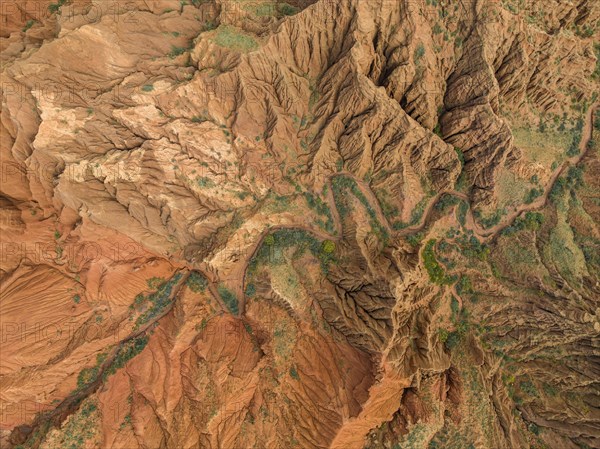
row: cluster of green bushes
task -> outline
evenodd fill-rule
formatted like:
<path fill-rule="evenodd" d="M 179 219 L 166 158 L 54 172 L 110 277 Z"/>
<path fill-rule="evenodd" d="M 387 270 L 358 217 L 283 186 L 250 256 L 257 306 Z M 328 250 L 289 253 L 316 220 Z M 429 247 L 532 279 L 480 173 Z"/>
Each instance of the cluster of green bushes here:
<path fill-rule="evenodd" d="M 543 195 L 545 189 L 541 188 L 532 188 L 526 195 L 524 199 L 525 204 L 531 204 L 534 200 Z"/>
<path fill-rule="evenodd" d="M 295 366 L 291 366 L 289 370 L 290 376 L 295 380 L 299 380 L 299 375 Z"/>
<path fill-rule="evenodd" d="M 469 316 L 467 309 L 463 307 L 461 310 L 458 310 L 458 301 L 453 297 L 451 306 L 452 312 L 451 320 L 455 329 L 451 332 L 448 332 L 444 342 L 446 347 L 450 350 L 454 349 L 463 339 L 470 329 Z"/>
<path fill-rule="evenodd" d="M 100 371 L 100 367 L 107 357 L 107 353 L 101 353 L 96 356 L 96 363 L 93 367 L 85 368 L 80 372 L 77 378 L 77 390 L 75 391 L 81 390 L 91 383 L 97 380 Z"/>
<path fill-rule="evenodd" d="M 52 3 L 48 5 L 48 10 L 50 13 L 54 13 L 59 12 L 61 7 L 68 2 L 66 1 L 68 0 L 58 0 L 58 2 L 56 3 Z"/>
<path fill-rule="evenodd" d="M 466 435 L 460 432 L 457 428 L 448 426 L 444 426 L 435 434 L 426 449 L 447 449 L 451 448 L 458 449 L 456 448 L 467 449 L 475 449 L 475 445 L 470 440 L 475 437 L 472 435 Z M 399 445 L 397 448 L 393 447 L 393 449 L 402 449 Z"/>
<path fill-rule="evenodd" d="M 588 269 L 594 269 L 600 276 L 600 239 L 588 236 L 584 236 L 579 233 L 575 232 L 575 240 L 582 252 L 587 265 L 588 265 Z"/>
<path fill-rule="evenodd" d="M 452 276 L 447 276 L 444 270 L 437 260 L 435 253 L 435 249 L 436 239 L 430 239 L 423 248 L 422 255 L 425 267 L 432 282 L 441 285 L 448 285 L 453 283 L 456 279 Z"/>
<path fill-rule="evenodd" d="M 459 280 L 456 285 L 456 290 L 457 294 L 461 295 L 466 294 L 473 294 L 474 292 L 473 288 L 472 283 L 469 277 L 465 275 L 464 275 L 459 278 Z"/>
<path fill-rule="evenodd" d="M 592 76 L 592 79 L 596 80 L 600 80 L 600 43 L 594 43 L 594 51 L 597 59 L 596 60 L 596 64 L 595 69 L 591 76 Z"/>
<path fill-rule="evenodd" d="M 549 197 L 554 204 L 558 203 L 565 193 L 571 191 L 576 190 L 582 187 L 584 183 L 583 180 L 583 167 L 571 166 L 564 177 L 559 177 L 555 182 L 550 192 Z"/>
<path fill-rule="evenodd" d="M 592 26 L 585 24 L 581 27 L 579 25 L 575 25 L 575 31 L 574 31 L 577 36 L 584 38 L 588 38 L 594 35 L 595 28 Z"/>
<path fill-rule="evenodd" d="M 326 217 L 326 221 L 319 219 L 316 220 L 317 224 L 328 232 L 333 234 L 334 230 L 334 222 L 329 206 L 318 196 L 313 195 L 308 192 L 304 192 L 304 196 L 307 203 L 311 209 L 315 210 L 317 214 L 322 215 Z"/>
<path fill-rule="evenodd" d="M 423 232 L 418 232 L 420 233 L 412 234 L 407 236 L 406 239 L 411 246 L 416 247 L 420 244 L 424 236 Z"/>
<path fill-rule="evenodd" d="M 199 188 L 211 188 L 215 187 L 215 184 L 213 180 L 209 178 L 205 177 L 198 176 L 196 179 L 196 182 Z"/>
<path fill-rule="evenodd" d="M 410 226 L 418 224 L 423 216 L 426 207 L 428 202 L 428 198 L 426 197 L 419 201 L 411 213 L 411 218 L 409 224 Z"/>
<path fill-rule="evenodd" d="M 119 369 L 125 366 L 127 362 L 143 351 L 149 341 L 149 337 L 143 335 L 128 341 L 119 348 L 114 360 L 104 373 L 104 379 L 113 374 Z"/>
<path fill-rule="evenodd" d="M 466 222 L 466 216 L 469 208 L 469 204 L 466 200 L 461 200 L 458 206 L 457 213 L 457 219 L 461 226 L 465 226 Z"/>
<path fill-rule="evenodd" d="M 222 283 L 216 288 L 221 298 L 231 313 L 237 315 L 239 312 L 238 300 L 234 293 L 227 289 Z"/>
<path fill-rule="evenodd" d="M 477 209 L 473 211 L 475 218 L 477 218 L 485 229 L 492 227 L 498 224 L 503 216 L 506 214 L 506 209 L 497 209 L 491 216 L 487 217 L 483 217 L 480 210 Z"/>
<path fill-rule="evenodd" d="M 382 209 L 383 213 L 390 221 L 399 215 L 399 209 L 388 201 L 389 193 L 385 190 L 378 190 L 374 192 L 376 196 Z"/>
<path fill-rule="evenodd" d="M 297 229 L 280 229 L 266 236 L 261 246 L 248 265 L 248 272 L 253 273 L 260 264 L 270 264 L 275 262 L 272 256 L 276 250 L 280 252 L 284 249 L 292 247 L 296 249 L 294 256 L 297 258 L 301 257 L 307 250 L 320 261 L 323 272 L 327 273 L 329 269 L 329 265 L 336 260 L 334 255 L 335 247 L 335 243 L 328 240 L 322 242 L 305 230 Z"/>
<path fill-rule="evenodd" d="M 111 364 L 103 373 L 103 379 L 106 379 L 109 375 L 113 374 L 119 369 L 123 367 L 130 360 L 142 351 L 148 342 L 148 337 L 141 336 L 129 341 L 119 348 L 115 357 Z M 107 357 L 107 353 L 101 353 L 96 356 L 96 364 L 91 367 L 83 369 L 79 374 L 77 380 L 77 387 L 76 391 L 79 391 L 97 380 L 100 373 L 100 369 Z"/>
<path fill-rule="evenodd" d="M 538 397 L 539 395 L 537 389 L 531 380 L 524 380 L 519 383 L 519 386 L 520 390 L 529 395 L 532 396 Z"/>
<path fill-rule="evenodd" d="M 275 17 L 280 18 L 286 16 L 291 16 L 297 14 L 301 9 L 284 2 L 279 3 L 277 2 L 266 2 L 261 4 L 253 4 L 245 5 L 243 8 L 259 17 Z"/>
<path fill-rule="evenodd" d="M 544 214 L 537 212 L 527 212 L 524 217 L 520 217 L 515 220 L 512 225 L 508 226 L 502 230 L 501 234 L 506 236 L 510 236 L 522 230 L 526 230 L 535 231 L 539 230 L 544 221 Z"/>
<path fill-rule="evenodd" d="M 418 64 L 425 54 L 425 48 L 424 46 L 421 42 L 417 47 L 414 52 L 413 57 L 415 64 Z"/>
<path fill-rule="evenodd" d="M 165 281 L 164 278 L 160 277 L 152 277 L 146 280 L 148 288 L 153 289 L 157 289 Z"/>
<path fill-rule="evenodd" d="M 579 118 L 576 123 L 576 125 L 572 132 L 572 139 L 567 150 L 567 156 L 572 157 L 577 156 L 580 152 L 579 146 L 581 142 L 582 137 L 582 133 L 584 122 L 582 118 Z"/>
<path fill-rule="evenodd" d="M 491 249 L 487 245 L 483 244 L 473 235 L 473 231 L 470 230 L 464 233 L 460 233 L 455 240 L 459 247 L 460 253 L 465 257 L 469 259 L 478 259 L 482 261 L 486 261 Z"/>
<path fill-rule="evenodd" d="M 22 30 L 24 32 L 25 32 L 33 26 L 36 22 L 36 20 L 31 19 L 29 20 L 28 20 Z"/>
<path fill-rule="evenodd" d="M 168 281 L 159 286 L 155 292 L 145 297 L 140 295 L 136 296 L 135 305 L 138 306 L 145 302 L 150 305 L 136 320 L 134 328 L 135 329 L 151 320 L 162 313 L 167 306 L 172 302 L 171 295 L 173 286 L 178 282 L 182 275 L 181 273 L 178 273 Z"/>
<path fill-rule="evenodd" d="M 254 284 L 252 283 L 248 283 L 245 290 L 245 295 L 250 298 L 254 297 L 256 293 L 256 288 Z"/>
<path fill-rule="evenodd" d="M 194 292 L 198 293 L 200 292 L 204 292 L 208 284 L 207 279 L 198 272 L 194 271 L 190 275 L 186 281 L 186 285 Z"/>
<path fill-rule="evenodd" d="M 464 154 L 460 148 L 456 147 L 454 147 L 454 151 L 456 152 L 457 156 L 458 159 L 461 164 L 461 168 L 464 168 L 465 163 L 465 159 Z"/>
<path fill-rule="evenodd" d="M 73 414 L 69 420 L 65 422 L 64 426 L 61 430 L 58 441 L 55 441 L 56 447 L 68 449 L 77 449 L 91 447 L 92 440 L 97 433 L 98 419 L 100 416 L 96 398 L 88 398 L 82 405 L 78 412 Z M 38 447 L 34 445 L 28 447 Z"/>
<path fill-rule="evenodd" d="M 225 47 L 240 52 L 249 52 L 258 49 L 258 44 L 255 39 L 237 28 L 229 25 L 220 25 L 217 29 L 214 39 L 216 44 L 222 47 Z"/>
<path fill-rule="evenodd" d="M 450 194 L 443 194 L 438 200 L 435 205 L 435 209 L 441 212 L 445 211 L 451 207 L 457 205 L 461 200 L 455 196 Z"/>
<path fill-rule="evenodd" d="M 410 226 L 413 226 L 419 223 L 423 215 L 429 199 L 427 196 L 419 201 L 411 213 L 411 217 L 408 223 L 400 221 L 395 221 L 392 225 L 393 230 L 399 230 L 404 229 Z"/>
<path fill-rule="evenodd" d="M 172 45 L 170 50 L 167 54 L 169 58 L 173 59 L 185 53 L 188 50 L 184 47 L 181 47 L 173 45 Z"/>

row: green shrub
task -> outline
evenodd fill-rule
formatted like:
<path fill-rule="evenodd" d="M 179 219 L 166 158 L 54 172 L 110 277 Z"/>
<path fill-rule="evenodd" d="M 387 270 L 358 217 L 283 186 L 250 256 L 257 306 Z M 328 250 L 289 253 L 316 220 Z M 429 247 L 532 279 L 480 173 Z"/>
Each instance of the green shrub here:
<path fill-rule="evenodd" d="M 213 20 L 208 20 L 203 23 L 202 32 L 211 31 L 217 28 L 217 23 Z"/>
<path fill-rule="evenodd" d="M 289 370 L 290 376 L 295 380 L 299 380 L 299 376 L 295 367 L 296 366 L 291 366 Z"/>
<path fill-rule="evenodd" d="M 443 212 L 444 211 L 453 206 L 458 204 L 460 200 L 456 196 L 449 194 L 443 194 L 438 200 L 435 205 L 436 209 Z"/>
<path fill-rule="evenodd" d="M 528 394 L 528 395 L 538 397 L 539 395 L 537 390 L 533 383 L 529 380 L 525 380 L 520 383 L 519 386 L 521 390 L 522 391 Z"/>
<path fill-rule="evenodd" d="M 419 63 L 419 62 L 425 54 L 425 48 L 423 44 L 421 42 L 417 47 L 414 52 L 413 57 L 415 63 Z"/>
<path fill-rule="evenodd" d="M 484 229 L 492 227 L 498 224 L 503 216 L 507 213 L 505 209 L 497 209 L 493 214 L 487 217 L 483 217 L 480 210 L 475 210 L 474 213 L 475 217 L 479 220 Z"/>
<path fill-rule="evenodd" d="M 245 291 L 245 295 L 250 298 L 254 297 L 256 293 L 256 289 L 254 284 L 253 283 L 249 283 L 246 287 Z"/>
<path fill-rule="evenodd" d="M 418 224 L 423 216 L 426 207 L 428 202 L 428 198 L 427 197 L 420 200 L 412 211 L 411 214 L 410 225 L 414 225 Z"/>
<path fill-rule="evenodd" d="M 244 9 L 250 12 L 259 17 L 269 17 L 278 16 L 280 13 L 280 9 L 276 3 L 269 2 L 259 3 L 260 4 L 253 3 L 244 5 Z"/>
<path fill-rule="evenodd" d="M 439 328 L 438 331 L 438 337 L 440 341 L 440 342 L 445 343 L 447 342 L 449 335 L 449 331 L 445 329 L 441 328 Z"/>
<path fill-rule="evenodd" d="M 77 380 L 77 390 L 80 390 L 96 380 L 98 375 L 102 364 L 105 360 L 108 354 L 104 353 L 101 353 L 96 355 L 96 364 L 92 367 L 84 368 L 79 374 Z"/>
<path fill-rule="evenodd" d="M 221 298 L 231 313 L 235 315 L 239 314 L 238 304 L 238 300 L 233 292 L 228 289 L 222 284 L 221 284 L 216 288 Z"/>
<path fill-rule="evenodd" d="M 152 289 L 156 289 L 165 281 L 164 278 L 160 277 L 154 277 L 150 278 L 146 281 L 147 283 L 148 288 Z"/>
<path fill-rule="evenodd" d="M 220 25 L 214 38 L 216 44 L 222 47 L 225 47 L 238 52 L 248 52 L 256 50 L 258 48 L 258 44 L 253 37 L 246 34 L 242 31 L 232 26 L 226 25 Z"/>
<path fill-rule="evenodd" d="M 149 339 L 148 337 L 144 335 L 131 340 L 122 345 L 119 349 L 112 364 L 110 366 L 104 373 L 105 380 L 109 376 L 115 373 L 119 369 L 125 366 L 127 362 L 143 351 L 147 344 Z"/>
<path fill-rule="evenodd" d="M 330 240 L 327 240 L 323 241 L 321 249 L 322 251 L 323 252 L 327 254 L 331 254 L 335 251 L 335 247 L 336 247 L 334 242 Z"/>
<path fill-rule="evenodd" d="M 555 397 L 558 393 L 558 391 L 555 386 L 551 385 L 547 383 L 543 383 L 542 387 L 543 387 L 545 393 L 550 396 Z"/>
<path fill-rule="evenodd" d="M 422 251 L 422 255 L 425 267 L 432 282 L 441 285 L 452 283 L 453 279 L 450 277 L 446 276 L 445 271 L 438 262 L 435 255 L 435 246 L 436 240 L 431 238 L 426 244 Z"/>
<path fill-rule="evenodd" d="M 154 86 L 150 84 L 147 84 L 141 87 L 142 91 L 146 92 L 150 92 L 154 90 Z"/>
<path fill-rule="evenodd" d="M 594 72 L 592 74 L 592 78 L 596 80 L 600 80 L 600 43 L 594 43 L 594 49 L 596 57 L 596 64 Z"/>
<path fill-rule="evenodd" d="M 411 246 L 416 247 L 420 244 L 424 236 L 422 232 L 420 232 L 415 234 L 409 235 L 406 238 L 407 241 Z"/>
<path fill-rule="evenodd" d="M 205 177 L 200 177 L 200 176 L 196 178 L 196 182 L 199 187 L 202 188 L 211 188 L 215 187 L 215 184 L 213 180 L 209 178 Z"/>
<path fill-rule="evenodd" d="M 171 45 L 171 49 L 167 54 L 169 58 L 173 59 L 185 53 L 188 50 L 184 47 L 181 47 L 173 45 Z"/>
<path fill-rule="evenodd" d="M 299 12 L 299 8 L 293 6 L 287 3 L 283 2 L 284 3 L 278 3 L 278 9 L 280 13 L 284 16 L 291 16 L 296 14 Z"/>
<path fill-rule="evenodd" d="M 456 152 L 457 156 L 458 159 L 461 164 L 461 167 L 464 167 L 465 163 L 465 161 L 464 154 L 460 148 L 456 147 L 454 147 L 454 151 Z"/>
<path fill-rule="evenodd" d="M 576 190 L 580 188 L 584 185 L 583 176 L 583 168 L 578 166 L 570 166 L 565 177 L 559 177 L 555 182 L 550 192 L 549 197 L 552 202 L 556 205 L 566 192 Z"/>
<path fill-rule="evenodd" d="M 199 273 L 194 271 L 190 275 L 186 281 L 186 285 L 194 292 L 198 293 L 200 292 L 204 292 L 208 284 L 207 279 Z"/>
<path fill-rule="evenodd" d="M 182 276 L 179 272 L 168 281 L 161 284 L 163 278 L 152 278 L 147 281 L 150 288 L 157 288 L 157 290 L 144 299 L 149 305 L 148 307 L 136 320 L 134 328 L 138 328 L 142 325 L 150 321 L 161 314 L 172 301 L 171 297 L 172 289 Z M 140 305 L 138 302 L 139 294 L 136 298 L 136 305 Z"/>
<path fill-rule="evenodd" d="M 534 200 L 543 195 L 544 191 L 543 188 L 532 188 L 526 195 L 524 199 L 525 204 L 529 204 L 533 203 Z"/>
<path fill-rule="evenodd" d="M 301 257 L 307 250 L 320 261 L 323 272 L 327 273 L 331 263 L 335 262 L 335 258 L 333 254 L 325 251 L 325 243 L 317 239 L 307 231 L 299 229 L 280 229 L 266 236 L 261 246 L 249 264 L 248 269 L 253 272 L 259 264 L 269 264 L 280 263 L 284 260 L 275 261 L 271 256 L 277 248 L 279 253 L 286 248 L 296 248 L 295 258 Z"/>
<path fill-rule="evenodd" d="M 459 204 L 459 206 L 457 210 L 457 219 L 459 222 L 461 226 L 465 226 L 466 222 L 466 217 L 469 206 L 468 202 L 461 200 Z"/>
<path fill-rule="evenodd" d="M 65 4 L 67 3 L 67 0 L 58 0 L 58 2 L 56 3 L 52 3 L 48 5 L 48 11 L 51 13 L 55 13 L 60 12 L 60 8 Z"/>
<path fill-rule="evenodd" d="M 469 277 L 465 275 L 464 275 L 460 277 L 458 282 L 456 286 L 456 290 L 459 295 L 466 294 L 472 294 L 474 291 L 472 285 L 472 283 Z"/>
<path fill-rule="evenodd" d="M 22 30 L 24 32 L 25 32 L 31 28 L 35 23 L 36 21 L 32 19 L 31 19 L 29 20 L 28 20 Z"/>
<path fill-rule="evenodd" d="M 461 335 L 458 332 L 454 331 L 450 333 L 447 336 L 445 343 L 446 347 L 450 350 L 454 349 L 459 344 L 461 339 Z"/>
<path fill-rule="evenodd" d="M 515 220 L 512 225 L 508 226 L 502 230 L 501 234 L 503 235 L 510 236 L 522 230 L 526 229 L 532 231 L 536 231 L 540 229 L 544 221 L 544 217 L 542 213 L 534 212 L 527 212 L 523 218 L 520 217 Z"/>
<path fill-rule="evenodd" d="M 490 252 L 490 248 L 484 244 L 480 243 L 478 239 L 474 236 L 472 231 L 470 229 L 468 232 L 460 234 L 456 239 L 459 246 L 460 252 L 463 256 L 469 259 L 478 259 L 482 261 L 486 261 L 488 256 Z"/>
<path fill-rule="evenodd" d="M 383 213 L 389 220 L 391 220 L 399 215 L 399 211 L 398 207 L 392 204 L 389 200 L 389 194 L 387 190 L 376 190 L 375 194 L 378 200 Z"/>
<path fill-rule="evenodd" d="M 311 209 L 316 211 L 320 215 L 326 216 L 326 222 L 318 221 L 322 228 L 324 228 L 327 232 L 332 233 L 335 228 L 334 221 L 330 210 L 328 205 L 318 196 L 313 195 L 308 192 L 304 192 L 304 197 L 308 205 Z"/>

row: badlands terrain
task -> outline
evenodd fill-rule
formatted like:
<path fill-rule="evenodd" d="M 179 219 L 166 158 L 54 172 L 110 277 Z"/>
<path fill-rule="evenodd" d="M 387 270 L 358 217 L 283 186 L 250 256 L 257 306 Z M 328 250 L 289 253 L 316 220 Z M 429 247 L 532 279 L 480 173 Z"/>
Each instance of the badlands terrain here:
<path fill-rule="evenodd" d="M 597 112 L 600 80 L 600 2 L 591 0 L 205 0 L 6 0 L 1 4 L 0 237 L 0 448 L 222 449 L 599 448 L 600 441 L 600 116 Z"/>

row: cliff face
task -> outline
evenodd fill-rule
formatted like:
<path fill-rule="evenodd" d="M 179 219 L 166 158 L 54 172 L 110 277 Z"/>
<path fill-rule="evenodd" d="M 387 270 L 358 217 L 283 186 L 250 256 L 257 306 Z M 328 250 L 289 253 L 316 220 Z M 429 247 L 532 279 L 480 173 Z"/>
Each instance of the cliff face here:
<path fill-rule="evenodd" d="M 362 1 L 138 1 L 121 4 L 79 1 L 8 2 L 2 10 L 1 222 L 2 336 L 0 441 L 10 447 L 204 448 L 593 447 L 600 445 L 599 379 L 600 217 L 600 153 L 597 117 L 600 6 L 595 1 Z"/>

